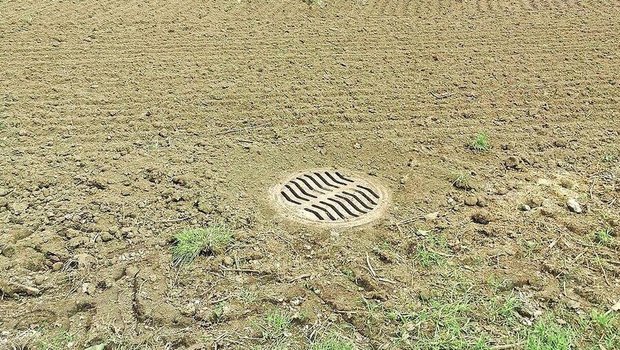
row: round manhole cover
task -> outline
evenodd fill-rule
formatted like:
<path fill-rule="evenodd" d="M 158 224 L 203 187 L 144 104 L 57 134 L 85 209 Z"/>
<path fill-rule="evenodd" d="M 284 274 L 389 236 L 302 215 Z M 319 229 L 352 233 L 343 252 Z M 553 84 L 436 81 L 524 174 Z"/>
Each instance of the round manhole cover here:
<path fill-rule="evenodd" d="M 383 212 L 387 204 L 387 192 L 377 184 L 345 171 L 323 170 L 312 170 L 291 175 L 272 189 L 272 193 L 276 202 L 290 216 L 305 223 L 326 224 L 333 226 L 356 226 L 368 223 L 378 218 Z"/>

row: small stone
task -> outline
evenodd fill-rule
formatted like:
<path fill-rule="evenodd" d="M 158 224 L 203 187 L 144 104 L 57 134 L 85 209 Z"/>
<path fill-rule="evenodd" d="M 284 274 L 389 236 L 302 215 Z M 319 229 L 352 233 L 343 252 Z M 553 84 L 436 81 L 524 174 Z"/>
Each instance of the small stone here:
<path fill-rule="evenodd" d="M 488 206 L 488 202 L 486 198 L 482 196 L 479 196 L 477 199 L 477 205 L 480 207 L 486 207 Z"/>
<path fill-rule="evenodd" d="M 582 209 L 580 205 L 577 201 L 576 199 L 572 198 L 568 200 L 566 204 L 569 209 L 573 212 L 578 214 L 581 213 L 582 213 Z"/>
<path fill-rule="evenodd" d="M 38 275 L 34 277 L 34 282 L 36 285 L 40 285 L 44 283 L 46 279 L 45 276 L 39 275 Z"/>
<path fill-rule="evenodd" d="M 89 283 L 83 283 L 82 286 L 82 292 L 89 295 L 93 295 L 95 291 L 95 287 L 93 284 Z"/>
<path fill-rule="evenodd" d="M 566 303 L 568 307 L 574 310 L 578 310 L 581 309 L 581 304 L 577 301 L 570 299 L 566 302 Z"/>
<path fill-rule="evenodd" d="M 222 261 L 225 266 L 233 266 L 235 262 L 234 261 L 230 256 L 225 256 Z"/>
<path fill-rule="evenodd" d="M 52 270 L 55 271 L 60 271 L 63 267 L 63 263 L 61 262 L 57 262 L 52 265 Z"/>
<path fill-rule="evenodd" d="M 406 184 L 409 178 L 409 177 L 410 176 L 407 175 L 403 176 L 400 180 L 400 184 L 404 185 L 405 184 Z"/>
<path fill-rule="evenodd" d="M 111 233 L 107 232 L 105 232 L 101 234 L 101 240 L 104 242 L 108 242 L 114 239 L 114 237 Z"/>
<path fill-rule="evenodd" d="M 465 198 L 464 203 L 469 206 L 474 206 L 476 205 L 478 201 L 477 197 L 473 196 L 469 196 Z"/>
<path fill-rule="evenodd" d="M 523 211 L 530 211 L 531 209 L 531 207 L 529 205 L 525 204 L 521 204 L 519 207 L 520 210 Z"/>
<path fill-rule="evenodd" d="M 136 267 L 134 266 L 127 266 L 125 269 L 125 275 L 131 278 L 133 278 L 139 271 L 140 270 Z"/>
<path fill-rule="evenodd" d="M 195 315 L 197 311 L 196 309 L 196 305 L 193 303 L 187 303 L 181 310 L 181 314 L 186 316 L 191 317 Z"/>
<path fill-rule="evenodd" d="M 428 221 L 432 221 L 437 219 L 439 215 L 439 212 L 435 212 L 427 214 L 423 217 Z"/>

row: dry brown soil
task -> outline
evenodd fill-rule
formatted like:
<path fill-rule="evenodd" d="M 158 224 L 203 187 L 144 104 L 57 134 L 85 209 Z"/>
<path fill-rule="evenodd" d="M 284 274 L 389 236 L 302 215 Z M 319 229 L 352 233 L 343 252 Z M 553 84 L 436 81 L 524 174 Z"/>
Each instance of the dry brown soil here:
<path fill-rule="evenodd" d="M 100 1 L 0 0 L 0 349 L 64 349 L 103 345 L 108 349 L 304 349 L 491 349 L 620 349 L 618 314 L 610 309 L 620 298 L 620 105 L 620 2 L 596 0 L 428 0 L 274 1 L 222 0 L 206 1 L 104 0 Z M 334 230 L 302 225 L 280 217 L 269 201 L 269 188 L 290 173 L 316 167 L 352 170 L 384 184 L 393 199 L 384 217 L 367 227 Z M 234 242 L 221 254 L 200 256 L 190 266 L 171 266 L 171 237 L 184 228 L 206 226 L 223 220 L 233 230 Z M 491 149 L 478 153 L 467 147 L 479 133 L 487 133 Z M 581 204 L 581 214 L 566 207 L 571 198 Z"/>

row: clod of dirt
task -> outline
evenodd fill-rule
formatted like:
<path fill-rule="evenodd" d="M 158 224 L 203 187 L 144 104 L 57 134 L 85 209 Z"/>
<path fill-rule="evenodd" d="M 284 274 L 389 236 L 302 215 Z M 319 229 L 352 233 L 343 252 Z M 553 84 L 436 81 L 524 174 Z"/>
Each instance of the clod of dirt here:
<path fill-rule="evenodd" d="M 567 142 L 564 140 L 555 140 L 553 143 L 554 146 L 560 148 L 566 148 L 567 146 Z"/>
<path fill-rule="evenodd" d="M 536 297 L 540 300 L 544 302 L 556 302 L 558 301 L 561 294 L 561 291 L 558 283 L 556 282 L 554 283 L 550 283 L 546 285 L 545 286 L 542 290 L 536 293 Z"/>
<path fill-rule="evenodd" d="M 42 275 L 38 275 L 34 277 L 34 283 L 38 286 L 42 285 L 45 281 L 46 280 L 46 276 Z"/>
<path fill-rule="evenodd" d="M 76 248 L 88 245 L 90 240 L 86 237 L 77 237 L 70 239 L 67 243 L 70 248 Z"/>
<path fill-rule="evenodd" d="M 10 258 L 14 256 L 15 252 L 15 248 L 14 246 L 9 244 L 10 245 L 0 246 L 0 254 L 8 258 Z"/>
<path fill-rule="evenodd" d="M 19 283 L 0 280 L 0 293 L 9 297 L 14 297 L 18 295 L 22 295 L 35 296 L 40 294 L 42 292 L 38 288 L 27 286 Z"/>
<path fill-rule="evenodd" d="M 545 200 L 543 197 L 539 196 L 534 196 L 528 201 L 528 205 L 534 208 L 540 207 L 543 206 L 544 200 Z"/>
<path fill-rule="evenodd" d="M 89 297 L 82 297 L 82 298 L 75 300 L 75 304 L 73 305 L 69 311 L 70 315 L 91 310 L 96 308 L 96 302 Z"/>
<path fill-rule="evenodd" d="M 524 317 L 535 319 L 542 315 L 543 312 L 537 307 L 530 302 L 523 302 L 516 310 L 517 312 Z"/>
<path fill-rule="evenodd" d="M 495 190 L 495 194 L 502 196 L 507 194 L 510 191 L 505 187 L 499 187 Z"/>
<path fill-rule="evenodd" d="M 176 176 L 172 178 L 172 181 L 173 183 L 182 187 L 191 187 L 189 186 L 190 182 L 190 180 L 187 176 L 179 175 L 181 176 Z"/>
<path fill-rule="evenodd" d="M 508 169 L 514 169 L 518 170 L 522 168 L 522 164 L 520 159 L 518 157 L 514 156 L 509 156 L 504 162 L 505 167 Z"/>
<path fill-rule="evenodd" d="M 560 183 L 560 184 L 563 188 L 570 189 L 574 189 L 575 187 L 575 183 L 572 181 L 568 179 L 562 179 Z"/>
<path fill-rule="evenodd" d="M 373 280 L 371 276 L 361 270 L 354 270 L 355 277 L 354 282 L 356 285 L 362 288 L 366 291 L 374 291 L 378 288 L 378 284 Z"/>
<path fill-rule="evenodd" d="M 25 330 L 30 328 L 34 326 L 41 326 L 46 324 L 50 325 L 54 323 L 57 319 L 57 314 L 53 311 L 45 309 L 38 309 L 21 315 L 18 317 L 18 321 L 15 323 L 14 328 L 20 330 Z"/>
<path fill-rule="evenodd" d="M 478 200 L 479 199 L 475 196 L 469 196 L 465 198 L 464 203 L 469 206 L 475 206 L 477 204 Z"/>
<path fill-rule="evenodd" d="M 208 201 L 203 200 L 199 200 L 196 204 L 197 210 L 205 214 L 211 214 L 217 211 L 217 206 L 212 203 Z"/>
<path fill-rule="evenodd" d="M 94 257 L 88 254 L 84 253 L 80 254 L 75 255 L 75 260 L 78 269 L 89 269 L 95 266 L 97 261 Z"/>
<path fill-rule="evenodd" d="M 28 209 L 29 205 L 28 203 L 24 202 L 14 202 L 9 204 L 9 208 L 15 215 L 19 215 L 26 211 Z"/>
<path fill-rule="evenodd" d="M 382 262 L 387 263 L 394 263 L 396 259 L 396 256 L 391 252 L 386 251 L 378 248 L 375 248 L 374 250 L 373 248 L 373 252 Z"/>
<path fill-rule="evenodd" d="M 472 221 L 478 224 L 486 225 L 486 224 L 490 223 L 491 219 L 489 214 L 485 212 L 476 212 L 478 213 L 474 213 L 471 217 Z"/>
<path fill-rule="evenodd" d="M 542 215 L 548 217 L 553 218 L 557 216 L 558 212 L 555 208 L 551 207 L 544 207 L 540 209 L 541 216 Z"/>
<path fill-rule="evenodd" d="M 418 296 L 421 301 L 428 301 L 432 299 L 437 296 L 437 293 L 433 290 L 429 288 L 425 287 L 421 287 L 419 291 L 418 292 Z"/>
<path fill-rule="evenodd" d="M 13 238 L 15 242 L 26 238 L 32 235 L 33 232 L 31 230 L 25 229 L 18 229 L 13 232 Z"/>
<path fill-rule="evenodd" d="M 583 212 L 580 204 L 578 203 L 576 199 L 572 198 L 568 200 L 566 204 L 569 209 L 573 212 L 578 214 Z"/>

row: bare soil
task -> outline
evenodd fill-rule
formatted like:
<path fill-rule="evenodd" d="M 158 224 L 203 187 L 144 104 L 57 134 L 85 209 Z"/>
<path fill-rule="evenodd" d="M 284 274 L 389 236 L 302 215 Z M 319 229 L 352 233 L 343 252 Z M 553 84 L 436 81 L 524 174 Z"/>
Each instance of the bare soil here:
<path fill-rule="evenodd" d="M 620 297 L 620 2 L 599 0 L 479 1 L 227 1 L 93 1 L 0 0 L 0 349 L 82 349 L 100 344 L 108 349 L 348 349 L 566 349 L 620 349 L 619 316 L 612 309 Z M 279 215 L 270 201 L 269 188 L 289 174 L 311 168 L 349 169 L 382 183 L 390 193 L 391 203 L 383 218 L 360 228 L 335 230 L 296 223 Z M 224 221 L 233 232 L 234 241 L 224 253 L 199 256 L 190 266 L 174 267 L 171 256 L 172 235 L 185 228 L 206 226 Z M 468 147 L 481 132 L 489 136 L 490 150 L 477 152 Z"/>

